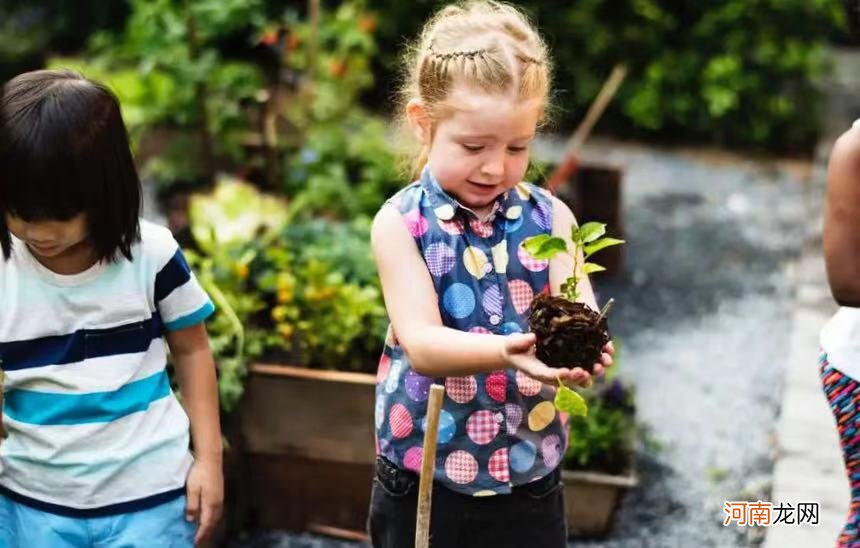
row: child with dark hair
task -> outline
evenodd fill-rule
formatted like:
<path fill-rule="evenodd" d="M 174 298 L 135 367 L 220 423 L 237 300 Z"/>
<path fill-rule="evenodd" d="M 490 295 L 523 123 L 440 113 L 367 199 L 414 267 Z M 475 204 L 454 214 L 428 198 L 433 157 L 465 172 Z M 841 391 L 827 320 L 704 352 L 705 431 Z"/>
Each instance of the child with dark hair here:
<path fill-rule="evenodd" d="M 203 320 L 215 310 L 168 230 L 139 219 L 141 191 L 118 101 L 108 89 L 73 72 L 44 70 L 22 74 L 5 84 L 0 102 L 0 249 L 0 368 L 3 372 L 2 426 L 6 436 L 0 445 L 0 546 L 189 546 L 210 534 L 219 517 L 223 498 L 222 457 L 215 369 Z M 172 393 L 165 368 L 168 348 L 178 377 L 185 409 Z M 189 426 L 194 452 L 189 451 Z"/>

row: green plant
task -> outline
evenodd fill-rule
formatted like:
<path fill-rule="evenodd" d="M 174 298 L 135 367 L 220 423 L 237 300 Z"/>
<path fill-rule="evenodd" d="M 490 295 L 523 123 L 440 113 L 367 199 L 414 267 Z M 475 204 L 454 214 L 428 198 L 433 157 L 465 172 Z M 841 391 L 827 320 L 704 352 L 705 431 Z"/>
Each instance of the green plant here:
<path fill-rule="evenodd" d="M 552 352 L 552 345 L 558 350 L 557 340 L 564 346 L 589 344 L 597 351 L 589 357 L 599 357 L 604 343 L 609 340 L 609 336 L 601 326 L 601 321 L 611 305 L 611 300 L 599 315 L 587 309 L 579 309 L 570 305 L 577 302 L 580 296 L 578 287 L 582 277 L 605 269 L 599 265 L 587 261 L 593 254 L 608 247 L 623 244 L 623 240 L 603 236 L 606 224 L 593 222 L 571 227 L 571 249 L 563 238 L 542 234 L 526 239 L 523 246 L 528 253 L 538 259 L 550 259 L 560 253 L 568 253 L 573 259 L 572 273 L 561 285 L 562 296 L 569 302 L 554 303 L 550 297 L 543 297 L 533 302 L 529 319 L 530 325 L 537 335 L 537 354 L 540 359 L 555 365 L 563 365 L 570 356 L 568 352 Z M 572 415 L 586 416 L 588 412 L 588 405 L 584 398 L 563 384 L 559 377 L 555 403 L 557 408 Z"/>
<path fill-rule="evenodd" d="M 345 224 L 323 219 L 302 222 L 289 222 L 289 209 L 282 200 L 263 194 L 251 185 L 230 179 L 222 179 L 211 193 L 193 197 L 190 210 L 191 230 L 200 252 L 187 252 L 189 261 L 202 284 L 215 302 L 217 311 L 207 324 L 219 368 L 219 386 L 224 410 L 231 410 L 241 395 L 248 361 L 262 358 L 288 361 L 310 367 L 371 371 L 376 361 L 387 318 L 369 247 L 370 219 L 363 216 Z"/>
<path fill-rule="evenodd" d="M 401 186 L 402 180 L 387 134 L 389 129 L 382 120 L 365 112 L 358 103 L 359 96 L 373 84 L 370 61 L 377 52 L 374 35 L 376 16 L 366 10 L 364 1 L 342 2 L 335 10 L 320 12 L 318 20 L 300 18 L 291 12 L 284 21 L 289 36 L 281 60 L 284 69 L 292 73 L 293 79 L 304 83 L 290 92 L 283 113 L 292 130 L 284 156 L 283 191 L 292 197 L 296 217 L 305 219 L 320 215 L 348 220 L 358 215 L 372 215 L 383 201 Z"/>
<path fill-rule="evenodd" d="M 255 260 L 250 264 L 252 284 L 271 305 L 269 317 L 257 319 L 261 325 L 271 326 L 272 335 L 265 340 L 267 350 L 286 352 L 286 358 L 310 367 L 371 371 L 378 352 L 378 342 L 384 333 L 387 317 L 373 266 L 369 262 L 369 221 L 361 220 L 346 225 L 317 219 L 306 225 L 301 223 L 286 226 L 278 238 L 259 251 Z"/>
<path fill-rule="evenodd" d="M 523 4 L 549 43 L 555 68 L 555 121 L 567 128 L 578 123 L 614 65 L 622 61 L 630 68 L 624 84 L 600 122 L 599 130 L 682 143 L 707 142 L 734 147 L 753 147 L 778 151 L 812 151 L 818 132 L 816 115 L 822 103 L 817 84 L 826 68 L 826 52 L 828 37 L 845 37 L 845 16 L 839 0 L 726 0 L 716 1 L 676 0 L 539 0 Z M 377 104 L 383 104 L 401 69 L 400 54 L 405 36 L 414 39 L 428 16 L 447 2 L 440 0 L 403 3 L 393 0 L 378 0 L 373 4 L 380 14 L 377 35 L 382 55 L 374 60 L 379 87 L 372 94 Z"/>
<path fill-rule="evenodd" d="M 596 470 L 608 473 L 621 473 L 629 466 L 636 439 L 637 429 L 635 417 L 634 392 L 618 378 L 601 380 L 586 396 L 590 412 L 585 416 L 571 416 L 569 428 L 569 441 L 564 460 L 566 468 Z"/>
<path fill-rule="evenodd" d="M 588 222 L 579 227 L 574 225 L 571 230 L 571 240 L 572 246 L 570 250 L 564 239 L 544 234 L 528 238 L 523 245 L 526 251 L 536 259 L 549 259 L 562 252 L 568 253 L 573 258 L 573 268 L 571 276 L 567 278 L 561 287 L 563 295 L 571 302 L 576 302 L 579 298 L 578 286 L 583 275 L 587 275 L 605 270 L 605 268 L 595 263 L 588 262 L 589 258 L 595 253 L 608 247 L 623 244 L 624 240 L 608 237 L 602 237 L 606 231 L 606 224 L 596 222 Z M 585 258 L 580 262 L 580 253 Z"/>
<path fill-rule="evenodd" d="M 266 19 L 261 0 L 130 0 L 131 12 L 121 33 L 99 32 L 90 39 L 86 59 L 59 58 L 49 61 L 52 66 L 71 66 L 90 76 L 108 83 L 120 96 L 127 125 L 136 143 L 146 130 L 158 126 L 179 128 L 194 139 L 177 142 L 178 150 L 161 156 L 161 164 L 153 170 L 153 175 L 172 175 L 177 171 L 187 178 L 213 182 L 216 157 L 225 157 L 240 162 L 243 158 L 242 140 L 249 122 L 241 105 L 256 96 L 264 86 L 262 70 L 252 63 L 224 58 L 219 43 L 230 35 L 261 27 Z M 174 160 L 179 160 L 179 167 L 164 166 Z"/>

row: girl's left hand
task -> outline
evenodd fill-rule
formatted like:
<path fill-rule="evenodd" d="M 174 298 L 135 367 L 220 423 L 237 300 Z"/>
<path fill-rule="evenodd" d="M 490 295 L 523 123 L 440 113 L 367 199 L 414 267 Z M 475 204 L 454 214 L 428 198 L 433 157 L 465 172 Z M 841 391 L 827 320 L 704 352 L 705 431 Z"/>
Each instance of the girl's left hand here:
<path fill-rule="evenodd" d="M 208 539 L 212 534 L 222 514 L 224 493 L 222 468 L 219 462 L 196 460 L 190 471 L 187 482 L 187 496 L 186 519 L 190 521 L 198 521 L 198 528 L 195 537 L 195 544 Z"/>

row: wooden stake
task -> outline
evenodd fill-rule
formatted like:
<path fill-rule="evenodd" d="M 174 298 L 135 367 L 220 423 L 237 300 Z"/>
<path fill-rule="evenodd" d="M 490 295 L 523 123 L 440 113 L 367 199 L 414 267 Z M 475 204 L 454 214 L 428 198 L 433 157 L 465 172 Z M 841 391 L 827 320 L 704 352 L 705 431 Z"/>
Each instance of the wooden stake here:
<path fill-rule="evenodd" d="M 573 173 L 576 169 L 579 152 L 594 126 L 617 91 L 626 75 L 626 67 L 622 65 L 616 65 L 607 79 L 597 97 L 591 105 L 584 118 L 566 144 L 565 155 L 558 167 L 548 180 L 547 187 L 551 192 L 555 192 Z"/>
<path fill-rule="evenodd" d="M 436 451 L 437 447 L 439 418 L 444 394 L 444 387 L 434 383 L 430 389 L 427 409 L 425 433 L 422 454 L 422 463 L 419 481 L 415 543 L 415 548 L 429 548 L 429 535 L 433 478 L 435 470 Z"/>

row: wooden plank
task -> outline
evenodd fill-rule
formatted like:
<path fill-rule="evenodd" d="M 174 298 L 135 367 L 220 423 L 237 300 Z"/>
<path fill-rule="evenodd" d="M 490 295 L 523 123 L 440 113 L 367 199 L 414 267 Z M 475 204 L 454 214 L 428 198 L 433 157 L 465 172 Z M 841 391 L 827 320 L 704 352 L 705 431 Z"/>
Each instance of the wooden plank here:
<path fill-rule="evenodd" d="M 373 375 L 360 375 L 369 379 L 360 379 L 353 373 L 318 371 L 280 366 L 255 366 L 249 375 L 240 411 L 241 422 L 247 451 L 254 454 L 285 455 L 338 462 L 373 464 L 375 460 L 375 431 L 374 420 L 375 398 L 375 383 Z"/>
<path fill-rule="evenodd" d="M 375 376 L 367 373 L 349 372 L 329 370 L 316 370 L 303 367 L 275 364 L 252 364 L 249 368 L 249 372 L 280 377 L 286 377 L 350 383 L 365 385 L 375 385 Z"/>
<path fill-rule="evenodd" d="M 254 471 L 240 484 L 247 507 L 239 525 L 246 529 L 269 530 L 314 531 L 341 538 L 359 539 L 364 538 L 374 471 L 374 465 L 340 463 L 322 460 L 313 460 L 289 456 L 257 455 L 247 455 L 247 469 Z"/>

